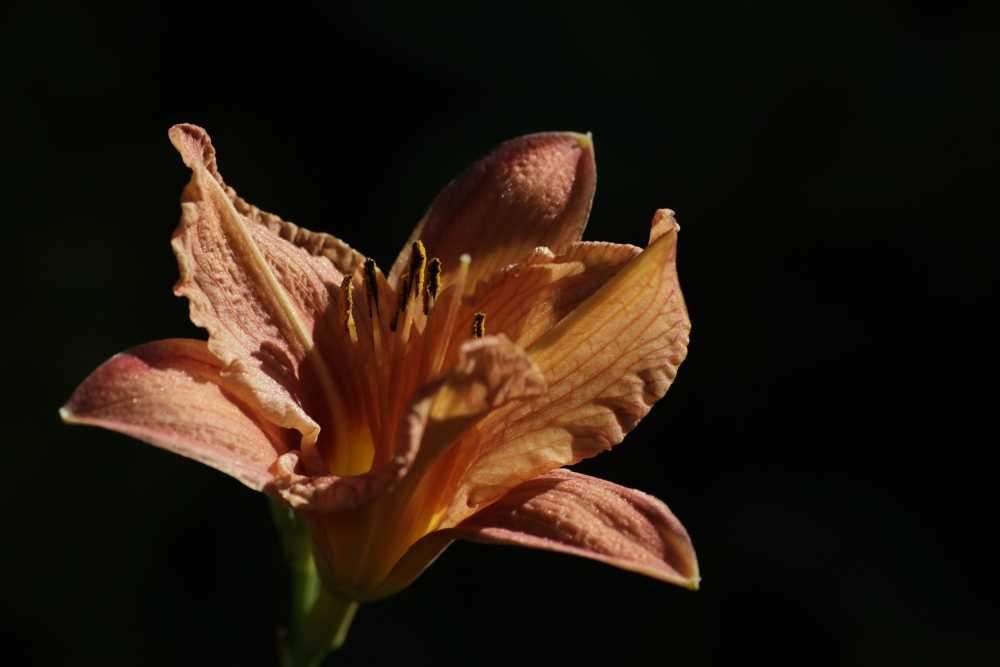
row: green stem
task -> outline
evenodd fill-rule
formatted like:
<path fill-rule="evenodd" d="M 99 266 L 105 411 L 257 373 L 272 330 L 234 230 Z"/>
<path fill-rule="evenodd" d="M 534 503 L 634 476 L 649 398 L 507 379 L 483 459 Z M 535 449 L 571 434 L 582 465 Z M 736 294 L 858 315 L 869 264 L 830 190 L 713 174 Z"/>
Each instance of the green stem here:
<path fill-rule="evenodd" d="M 281 646 L 281 667 L 318 667 L 327 653 L 338 648 L 343 644 L 358 605 L 354 600 L 329 594 L 321 587 L 312 553 L 312 541 L 307 527 L 300 514 L 276 500 L 270 499 L 272 516 L 282 539 L 283 550 L 290 574 L 290 591 L 291 603 L 287 641 Z"/>
<path fill-rule="evenodd" d="M 321 589 L 314 605 L 307 617 L 302 631 L 300 644 L 294 648 L 302 660 L 297 665 L 317 665 L 327 653 L 341 647 L 346 639 L 349 628 L 359 604 L 354 600 L 330 594 Z"/>

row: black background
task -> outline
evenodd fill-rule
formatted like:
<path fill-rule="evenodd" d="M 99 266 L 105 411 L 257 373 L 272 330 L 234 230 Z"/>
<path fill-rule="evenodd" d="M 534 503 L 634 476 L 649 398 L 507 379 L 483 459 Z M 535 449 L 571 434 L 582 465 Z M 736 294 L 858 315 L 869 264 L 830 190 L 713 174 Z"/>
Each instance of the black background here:
<path fill-rule="evenodd" d="M 187 303 L 171 295 L 177 269 L 168 244 L 188 173 L 165 138 L 176 122 L 199 123 L 212 133 L 226 180 L 251 202 L 308 228 L 334 233 L 387 266 L 436 192 L 465 166 L 508 138 L 540 130 L 592 131 L 600 182 L 586 239 L 644 244 L 655 208 L 674 208 L 682 225 L 679 270 L 694 325 L 690 355 L 671 391 L 622 445 L 577 469 L 658 495 L 685 521 L 700 555 L 704 587 L 696 594 L 581 559 L 509 547 L 456 544 L 406 592 L 360 609 L 347 644 L 328 664 L 387 664 L 404 660 L 464 663 L 575 661 L 684 665 L 993 665 L 999 660 L 995 466 L 983 452 L 994 448 L 995 334 L 983 323 L 995 308 L 995 251 L 997 12 L 989 3 L 948 2 L 930 9 L 899 2 L 617 2 L 480 5 L 392 2 L 305 10 L 286 2 L 260 10 L 148 5 L 115 12 L 66 5 L 6 14 L 0 45 L 5 310 L 3 560 L 3 649 L 37 657 L 17 664 L 274 665 L 274 629 L 283 622 L 287 583 L 264 499 L 217 472 L 109 432 L 62 426 L 55 413 L 79 381 L 111 354 L 152 339 L 203 336 L 187 320 Z"/>

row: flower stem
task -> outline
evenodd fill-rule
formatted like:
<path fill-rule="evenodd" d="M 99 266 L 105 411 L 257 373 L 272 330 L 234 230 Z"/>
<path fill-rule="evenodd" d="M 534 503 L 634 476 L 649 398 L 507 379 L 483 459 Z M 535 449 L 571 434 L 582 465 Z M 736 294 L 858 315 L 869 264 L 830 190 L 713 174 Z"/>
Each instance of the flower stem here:
<path fill-rule="evenodd" d="M 340 648 L 346 639 L 349 628 L 359 604 L 354 600 L 330 594 L 321 589 L 314 605 L 307 617 L 301 633 L 301 640 L 296 648 L 304 660 L 296 665 L 317 665 L 328 652 Z M 307 661 L 315 658 L 315 663 Z"/>
<path fill-rule="evenodd" d="M 276 500 L 270 499 L 273 520 L 282 538 L 283 550 L 290 574 L 290 591 L 291 603 L 287 636 L 280 647 L 282 667 L 318 667 L 328 652 L 337 649 L 343 644 L 358 605 L 356 601 L 327 593 L 320 584 L 312 553 L 312 541 L 307 527 L 300 514 Z"/>

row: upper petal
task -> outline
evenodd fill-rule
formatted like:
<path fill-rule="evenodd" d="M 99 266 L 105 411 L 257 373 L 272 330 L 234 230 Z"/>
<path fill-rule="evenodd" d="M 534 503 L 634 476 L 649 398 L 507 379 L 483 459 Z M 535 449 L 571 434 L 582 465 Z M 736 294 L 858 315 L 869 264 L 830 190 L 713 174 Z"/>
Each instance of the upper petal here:
<path fill-rule="evenodd" d="M 508 406 L 488 416 L 480 426 L 481 444 L 475 459 L 465 474 L 465 488 L 451 508 L 453 522 L 469 515 L 477 505 L 498 497 L 514 486 L 548 471 L 589 457 L 621 441 L 666 391 L 686 353 L 690 324 L 677 280 L 675 263 L 677 226 L 670 211 L 661 210 L 654 219 L 650 246 L 629 262 L 603 286 L 531 346 L 528 352 L 548 381 L 548 391 L 534 400 Z"/>
<path fill-rule="evenodd" d="M 182 197 L 182 220 L 172 240 L 181 275 L 174 292 L 189 298 L 192 322 L 209 330 L 209 348 L 223 363 L 223 372 L 234 379 L 233 387 L 279 426 L 297 428 L 303 435 L 304 466 L 311 475 L 322 472 L 322 465 L 312 448 L 320 427 L 311 415 L 335 413 L 343 415 L 357 414 L 357 406 L 338 405 L 335 410 L 327 410 L 333 400 L 349 401 L 354 392 L 338 391 L 336 378 L 349 378 L 349 340 L 336 324 L 336 298 L 343 275 L 335 264 L 347 270 L 358 263 L 357 254 L 248 205 L 221 181 L 208 135 L 198 127 L 185 125 L 172 127 L 169 136 L 193 173 Z"/>
<path fill-rule="evenodd" d="M 458 309 L 457 321 L 470 322 L 478 311 L 486 314 L 487 333 L 505 335 L 522 348 L 528 348 L 596 292 L 642 250 L 634 246 L 599 242 L 578 242 L 564 246 L 558 256 L 546 247 L 537 248 L 519 263 L 498 271 L 488 282 L 480 283 L 475 294 L 465 299 Z M 455 336 L 445 357 L 448 363 L 456 358 L 461 339 Z M 431 322 L 432 335 L 442 337 L 447 335 L 442 319 Z"/>
<path fill-rule="evenodd" d="M 482 291 L 482 296 L 474 301 L 474 309 L 487 314 L 490 333 L 503 333 L 524 348 L 529 348 L 545 334 L 584 302 L 642 251 L 635 246 L 600 242 L 578 242 L 564 247 L 557 256 L 546 248 L 539 248 L 523 263 L 498 273 Z"/>
<path fill-rule="evenodd" d="M 198 163 L 202 164 L 216 181 L 224 187 L 236 211 L 252 223 L 264 226 L 276 235 L 305 250 L 311 255 L 322 256 L 330 260 L 339 271 L 344 274 L 355 272 L 366 258 L 343 241 L 329 234 L 310 231 L 262 210 L 240 198 L 233 189 L 226 186 L 217 166 L 216 152 L 209 136 L 203 128 L 189 124 L 179 124 L 169 130 L 169 136 L 188 166 Z"/>
<path fill-rule="evenodd" d="M 592 140 L 588 135 L 569 133 L 538 133 L 506 142 L 461 174 L 439 194 L 417 227 L 391 271 L 390 281 L 394 286 L 408 263 L 410 242 L 419 239 L 425 244 L 428 256 L 442 259 L 444 285 L 449 284 L 458 268 L 460 256 L 465 252 L 472 257 L 469 279 L 472 286 L 480 279 L 487 279 L 500 269 L 521 260 L 536 247 L 545 246 L 555 248 L 580 239 L 590 211 L 596 178 Z"/>
<path fill-rule="evenodd" d="M 94 425 L 117 431 L 209 465 L 259 491 L 272 481 L 270 466 L 299 439 L 294 433 L 277 427 L 237 397 L 220 374 L 221 362 L 209 352 L 204 342 L 178 339 L 146 344 L 117 355 L 102 365 L 80 385 L 60 412 L 65 422 Z"/>

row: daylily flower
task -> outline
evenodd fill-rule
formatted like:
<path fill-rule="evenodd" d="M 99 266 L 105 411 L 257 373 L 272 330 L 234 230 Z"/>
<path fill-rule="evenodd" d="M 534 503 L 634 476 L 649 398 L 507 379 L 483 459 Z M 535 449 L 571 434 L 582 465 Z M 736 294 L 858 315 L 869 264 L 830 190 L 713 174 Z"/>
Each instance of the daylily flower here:
<path fill-rule="evenodd" d="M 223 182 L 209 137 L 200 127 L 178 124 L 168 134 L 193 176 L 182 196 L 182 219 L 172 241 L 182 274 L 174 291 L 189 299 L 192 322 L 208 330 L 208 340 L 165 340 L 136 347 L 110 359 L 81 384 L 62 411 L 65 421 L 106 427 L 207 464 L 299 511 L 308 526 L 325 596 L 351 604 L 383 598 L 404 588 L 455 539 L 525 546 L 581 555 L 689 588 L 698 586 L 697 564 L 687 533 L 663 502 L 637 491 L 562 469 L 619 443 L 666 391 L 686 353 L 689 325 L 675 270 L 677 226 L 671 210 L 656 211 L 647 248 L 581 241 L 596 181 L 590 136 L 555 132 L 529 135 L 504 144 L 453 181 L 435 200 L 388 274 L 336 237 L 308 231 L 248 204 Z"/>

